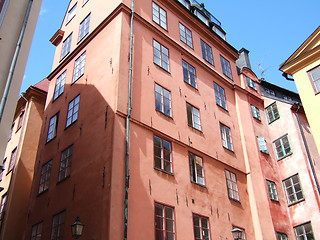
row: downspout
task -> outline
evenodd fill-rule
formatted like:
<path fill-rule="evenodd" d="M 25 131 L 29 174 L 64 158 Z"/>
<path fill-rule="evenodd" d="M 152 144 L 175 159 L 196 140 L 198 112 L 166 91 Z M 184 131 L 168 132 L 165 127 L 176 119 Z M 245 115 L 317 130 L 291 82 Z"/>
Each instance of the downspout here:
<path fill-rule="evenodd" d="M 320 196 L 320 186 L 317 177 L 316 172 L 313 165 L 311 155 L 309 149 L 308 144 L 306 140 L 305 135 L 302 128 L 300 119 L 298 114 L 299 108 L 300 110 L 301 104 L 299 103 L 295 103 L 296 106 L 297 104 L 297 110 L 296 108 L 295 115 L 296 117 L 298 122 L 299 128 L 301 134 L 305 149 L 306 149 L 307 156 L 311 169 L 313 176 L 314 179 L 317 187 L 318 193 Z"/>
<path fill-rule="evenodd" d="M 28 6 L 27 7 L 26 14 L 23 21 L 23 25 L 19 36 L 15 51 L 11 64 L 9 72 L 7 79 L 5 88 L 2 99 L 1 98 L 0 109 L 0 123 L 3 116 L 4 111 L 6 102 L 8 97 L 9 92 L 13 77 L 16 65 L 19 55 L 22 43 L 27 26 L 28 21 L 31 10 L 32 4 L 33 4 L 33 0 L 29 0 Z"/>
<path fill-rule="evenodd" d="M 129 57 L 129 69 L 128 90 L 128 103 L 127 110 L 128 112 L 126 118 L 126 144 L 125 165 L 125 189 L 124 210 L 124 240 L 127 240 L 128 222 L 128 196 L 129 186 L 130 174 L 129 169 L 129 162 L 130 140 L 130 122 L 132 110 L 132 97 L 133 67 L 133 44 L 134 22 L 134 0 L 132 0 L 131 5 L 131 10 L 130 31 L 130 36 Z"/>

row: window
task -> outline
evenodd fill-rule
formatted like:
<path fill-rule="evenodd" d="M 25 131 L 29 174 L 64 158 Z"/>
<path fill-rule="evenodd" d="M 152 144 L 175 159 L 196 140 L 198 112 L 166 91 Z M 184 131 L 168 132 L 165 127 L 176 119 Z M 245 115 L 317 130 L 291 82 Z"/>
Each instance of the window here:
<path fill-rule="evenodd" d="M 5 169 L 5 164 L 7 159 L 6 157 L 3 161 L 2 165 L 0 165 L 0 181 L 2 181 L 3 176 Z"/>
<path fill-rule="evenodd" d="M 203 22 L 207 25 L 209 25 L 209 21 L 207 16 L 203 15 L 205 14 L 201 12 L 197 9 L 195 9 L 194 12 L 195 15 Z"/>
<path fill-rule="evenodd" d="M 229 198 L 238 201 L 240 201 L 238 189 L 236 175 L 233 173 L 227 170 L 225 170 L 227 186 L 228 194 Z"/>
<path fill-rule="evenodd" d="M 6 210 L 7 198 L 7 193 L 5 193 L 2 197 L 1 201 L 0 210 L 0 231 L 3 225 L 3 223 L 5 219 Z"/>
<path fill-rule="evenodd" d="M 257 90 L 256 82 L 250 78 L 248 77 L 246 77 L 247 86 L 255 90 L 256 92 Z"/>
<path fill-rule="evenodd" d="M 220 123 L 220 128 L 222 143 L 223 147 L 224 147 L 232 151 L 233 151 L 233 148 L 232 141 L 230 128 Z"/>
<path fill-rule="evenodd" d="M 264 137 L 257 137 L 258 144 L 259 148 L 260 151 L 266 154 L 268 154 L 268 150 L 266 141 Z"/>
<path fill-rule="evenodd" d="M 294 230 L 296 237 L 297 240 L 314 240 L 315 238 L 313 234 L 312 225 L 311 227 L 311 222 L 309 222 L 298 226 L 294 227 Z"/>
<path fill-rule="evenodd" d="M 57 79 L 55 85 L 54 95 L 53 99 L 55 100 L 56 99 L 64 92 L 64 88 L 66 77 L 66 71 L 64 71 Z"/>
<path fill-rule="evenodd" d="M 53 216 L 52 226 L 51 239 L 52 240 L 63 240 L 64 228 L 65 218 L 66 212 L 64 211 L 61 212 Z"/>
<path fill-rule="evenodd" d="M 317 94 L 320 90 L 320 66 L 317 67 L 313 69 L 308 72 L 309 76 L 312 81 L 315 91 Z"/>
<path fill-rule="evenodd" d="M 52 161 L 51 159 L 50 161 L 44 164 L 41 169 L 40 178 L 39 188 L 38 192 L 39 194 L 45 191 L 49 188 L 49 184 L 51 175 Z"/>
<path fill-rule="evenodd" d="M 276 233 L 277 239 L 278 240 L 288 240 L 288 238 L 286 234 L 284 233 L 278 232 Z"/>
<path fill-rule="evenodd" d="M 261 120 L 259 108 L 253 105 L 251 105 L 251 107 L 252 117 L 256 119 Z"/>
<path fill-rule="evenodd" d="M 54 138 L 57 134 L 58 121 L 59 117 L 59 113 L 55 114 L 54 116 L 50 118 L 48 130 L 47 137 L 47 142 L 48 142 Z"/>
<path fill-rule="evenodd" d="M 89 32 L 90 18 L 90 14 L 80 23 L 79 32 L 79 36 L 78 41 L 82 40 Z"/>
<path fill-rule="evenodd" d="M 172 117 L 171 104 L 171 95 L 170 91 L 169 91 L 157 84 L 155 84 L 155 96 L 156 110 L 161 112 L 168 116 Z"/>
<path fill-rule="evenodd" d="M 204 173 L 203 166 L 203 161 L 202 157 L 196 155 L 190 152 L 189 153 L 189 157 L 190 173 L 190 177 L 192 182 L 197 183 L 201 185 L 205 185 Z"/>
<path fill-rule="evenodd" d="M 184 24 L 179 23 L 180 33 L 180 40 L 186 44 L 190 47 L 193 48 L 192 37 L 192 33 L 188 28 L 183 25 Z"/>
<path fill-rule="evenodd" d="M 206 217 L 204 217 L 199 215 L 193 214 L 193 219 L 194 235 L 194 239 L 197 240 L 210 240 L 210 236 L 209 219 Z"/>
<path fill-rule="evenodd" d="M 174 213 L 174 208 L 164 205 L 157 203 L 155 203 L 155 228 L 156 240 L 175 240 L 175 232 Z"/>
<path fill-rule="evenodd" d="M 220 57 L 222 68 L 222 70 L 224 74 L 225 75 L 231 79 L 232 79 L 232 74 L 231 69 L 230 62 L 223 57 L 221 55 Z"/>
<path fill-rule="evenodd" d="M 61 58 L 59 59 L 63 59 L 70 51 L 72 38 L 72 33 L 63 41 L 62 45 Z"/>
<path fill-rule="evenodd" d="M 224 89 L 220 86 L 218 84 L 214 83 L 214 87 L 216 102 L 216 104 L 227 110 L 226 99 L 225 93 Z"/>
<path fill-rule="evenodd" d="M 268 180 L 266 180 L 267 185 L 270 199 L 276 201 L 278 201 L 278 195 L 275 182 Z"/>
<path fill-rule="evenodd" d="M 273 103 L 266 108 L 266 112 L 268 123 L 270 123 L 276 120 L 280 117 L 276 103 L 275 101 L 274 103 Z"/>
<path fill-rule="evenodd" d="M 160 7 L 156 3 L 152 2 L 152 6 L 153 20 L 155 22 L 162 27 L 162 28 L 167 29 L 167 14 L 165 10 Z"/>
<path fill-rule="evenodd" d="M 74 82 L 80 78 L 84 73 L 85 64 L 86 56 L 86 52 L 84 52 L 80 57 L 75 60 L 74 72 L 73 75 L 73 81 L 71 82 Z"/>
<path fill-rule="evenodd" d="M 69 11 L 67 15 L 67 23 L 71 21 L 75 16 L 76 14 L 76 10 L 77 4 L 75 4 Z"/>
<path fill-rule="evenodd" d="M 285 135 L 281 137 L 273 142 L 275 147 L 276 152 L 278 160 L 279 160 L 291 154 L 292 153 L 291 148 L 289 142 L 288 135 Z"/>
<path fill-rule="evenodd" d="M 10 130 L 9 134 L 8 141 L 11 140 L 14 129 L 15 124 L 13 123 Z"/>
<path fill-rule="evenodd" d="M 283 182 L 287 198 L 288 204 L 290 205 L 300 201 L 304 200 L 304 198 L 301 186 L 300 187 L 300 182 L 298 174 L 297 174 L 293 176 L 292 176 L 287 179 L 283 180 Z"/>
<path fill-rule="evenodd" d="M 31 240 L 41 240 L 42 234 L 42 222 L 39 223 L 32 226 L 31 235 Z"/>
<path fill-rule="evenodd" d="M 12 169 L 13 171 L 13 169 L 15 165 L 17 152 L 17 148 L 16 148 L 12 151 L 11 155 L 10 162 L 8 170 L 9 173 Z"/>
<path fill-rule="evenodd" d="M 200 131 L 201 131 L 200 114 L 199 109 L 196 108 L 188 103 L 186 104 L 187 110 L 187 114 L 188 124 L 189 126 L 194 128 Z"/>
<path fill-rule="evenodd" d="M 168 141 L 161 139 L 160 137 L 154 136 L 154 160 L 155 168 L 160 169 L 166 172 L 172 173 L 172 150 L 171 143 Z"/>
<path fill-rule="evenodd" d="M 191 4 L 187 1 L 189 0 L 178 0 L 179 2 L 189 9 L 190 5 Z"/>
<path fill-rule="evenodd" d="M 154 63 L 156 64 L 162 68 L 167 71 L 169 71 L 169 50 L 165 47 L 155 40 L 153 40 L 154 54 Z"/>
<path fill-rule="evenodd" d="M 69 102 L 68 109 L 67 119 L 66 123 L 66 127 L 70 126 L 70 125 L 78 119 L 79 105 L 80 99 L 80 95 L 79 95 L 73 99 Z"/>
<path fill-rule="evenodd" d="M 202 55 L 203 59 L 204 59 L 208 62 L 213 65 L 214 64 L 213 59 L 212 48 L 207 44 L 203 41 L 201 40 Z"/>
<path fill-rule="evenodd" d="M 73 149 L 73 145 L 71 145 L 61 153 L 60 167 L 59 169 L 58 182 L 59 182 L 68 177 L 69 175 L 70 177 L 71 168 L 71 164 Z"/>
<path fill-rule="evenodd" d="M 195 68 L 188 63 L 186 61 L 182 60 L 183 72 L 183 77 L 185 82 L 189 84 L 195 88 L 197 88 L 196 77 L 196 73 Z"/>
<path fill-rule="evenodd" d="M 265 91 L 266 93 L 271 95 L 274 96 L 275 96 L 275 92 L 274 91 L 269 89 L 265 89 Z"/>
<path fill-rule="evenodd" d="M 22 127 L 24 116 L 24 111 L 20 114 L 19 118 L 17 130 L 18 130 Z"/>

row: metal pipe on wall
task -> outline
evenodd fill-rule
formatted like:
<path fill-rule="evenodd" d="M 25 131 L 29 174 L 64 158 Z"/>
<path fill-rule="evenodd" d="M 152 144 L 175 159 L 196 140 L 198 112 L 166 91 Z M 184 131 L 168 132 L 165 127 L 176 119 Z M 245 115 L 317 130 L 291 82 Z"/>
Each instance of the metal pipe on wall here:
<path fill-rule="evenodd" d="M 128 112 L 126 118 L 126 144 L 125 165 L 125 188 L 124 209 L 124 240 L 127 240 L 128 220 L 128 197 L 130 174 L 129 162 L 130 140 L 130 123 L 132 108 L 132 97 L 133 67 L 133 44 L 134 22 L 134 0 L 132 0 L 131 5 L 131 9 L 130 30 L 130 36 L 129 57 L 129 69 L 128 90 L 128 104 L 127 108 Z"/>
<path fill-rule="evenodd" d="M 19 55 L 22 43 L 27 26 L 29 17 L 31 10 L 33 2 L 33 0 L 29 0 L 27 8 L 25 17 L 24 18 L 22 27 L 18 40 L 13 58 L 11 64 L 10 68 L 5 87 L 2 99 L 1 98 L 0 109 L 0 123 L 3 116 L 4 111 L 9 92 L 11 85 L 16 65 Z"/>

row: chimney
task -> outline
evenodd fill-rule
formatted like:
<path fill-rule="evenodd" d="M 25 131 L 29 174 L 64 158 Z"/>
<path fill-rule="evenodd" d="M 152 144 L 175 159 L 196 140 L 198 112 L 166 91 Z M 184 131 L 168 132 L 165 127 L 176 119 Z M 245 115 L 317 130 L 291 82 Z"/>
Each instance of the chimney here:
<path fill-rule="evenodd" d="M 251 66 L 249 56 L 249 50 L 248 50 L 244 48 L 243 48 L 239 50 L 239 57 L 236 61 L 236 63 L 237 67 L 241 70 L 243 67 L 247 67 L 247 68 L 251 69 Z"/>

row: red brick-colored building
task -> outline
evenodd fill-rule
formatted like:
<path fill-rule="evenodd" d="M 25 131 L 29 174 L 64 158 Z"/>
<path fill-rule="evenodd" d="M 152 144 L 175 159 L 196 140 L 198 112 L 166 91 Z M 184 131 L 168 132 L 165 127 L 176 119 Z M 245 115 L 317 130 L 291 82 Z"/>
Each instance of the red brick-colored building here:
<path fill-rule="evenodd" d="M 270 171 L 276 167 L 277 163 L 265 164 L 273 159 L 259 151 L 257 136 L 264 135 L 268 142 L 270 137 L 264 116 L 261 123 L 252 118 L 251 104 L 263 109 L 264 101 L 259 92 L 251 91 L 245 83 L 245 75 L 255 82 L 259 81 L 249 68 L 243 68 L 239 75 L 236 61 L 239 57 L 239 52 L 227 42 L 221 23 L 208 12 L 202 4 L 183 0 L 113 1 L 107 4 L 101 0 L 71 1 L 61 27 L 50 40 L 57 47 L 52 71 L 48 77 L 50 84 L 41 135 L 30 202 L 28 223 L 24 239 L 72 239 L 70 227 L 78 215 L 85 225 L 82 239 L 233 239 L 232 231 L 239 230 L 243 233 L 242 239 L 276 239 L 276 233 L 290 227 L 287 236 L 293 236 L 285 202 L 284 192 L 279 193 L 279 206 L 270 206 L 266 179 L 280 184 L 279 170 Z"/>

